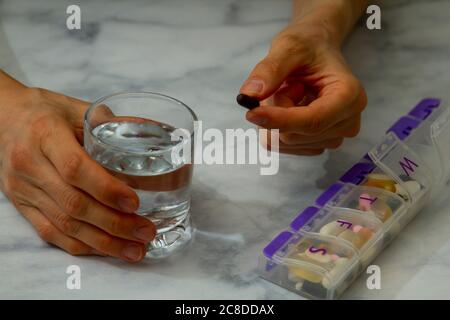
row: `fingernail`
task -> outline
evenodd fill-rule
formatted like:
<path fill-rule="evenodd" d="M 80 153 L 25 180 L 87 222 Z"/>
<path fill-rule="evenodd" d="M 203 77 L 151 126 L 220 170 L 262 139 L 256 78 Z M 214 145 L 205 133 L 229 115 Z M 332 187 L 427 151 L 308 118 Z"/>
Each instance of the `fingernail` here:
<path fill-rule="evenodd" d="M 124 258 L 128 259 L 126 260 L 136 261 L 140 260 L 142 253 L 141 247 L 137 245 L 133 244 L 129 244 L 124 248 L 122 253 Z"/>
<path fill-rule="evenodd" d="M 136 201 L 134 199 L 130 198 L 123 197 L 118 199 L 118 205 L 124 212 L 128 212 L 132 213 L 136 211 L 138 209 L 138 205 Z"/>
<path fill-rule="evenodd" d="M 258 94 L 263 91 L 264 85 L 264 81 L 259 79 L 250 79 L 245 82 L 243 87 L 242 87 L 241 91 L 243 91 L 246 93 L 254 93 Z"/>
<path fill-rule="evenodd" d="M 155 235 L 154 228 L 153 228 L 150 226 L 143 226 L 139 227 L 134 230 L 134 236 L 139 239 L 145 241 L 149 241 L 153 239 Z"/>
<path fill-rule="evenodd" d="M 254 115 L 250 113 L 251 114 L 247 114 L 247 120 L 257 125 L 259 125 L 261 126 L 267 123 L 267 118 L 258 115 Z"/>

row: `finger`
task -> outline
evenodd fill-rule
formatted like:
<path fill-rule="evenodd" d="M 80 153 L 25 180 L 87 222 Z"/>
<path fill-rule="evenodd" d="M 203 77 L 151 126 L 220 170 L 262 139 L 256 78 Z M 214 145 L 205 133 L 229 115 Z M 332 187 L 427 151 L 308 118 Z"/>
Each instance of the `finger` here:
<path fill-rule="evenodd" d="M 97 127 L 97 126 L 106 122 L 111 122 L 112 120 L 115 116 L 113 112 L 110 107 L 105 104 L 101 104 L 92 109 L 86 114 L 86 118 L 88 122 L 90 127 L 93 128 Z"/>
<path fill-rule="evenodd" d="M 133 262 L 142 260 L 146 252 L 146 248 L 144 244 L 115 237 L 90 224 L 75 219 L 65 213 L 40 189 L 35 188 L 30 193 L 31 197 L 35 200 L 36 205 L 40 210 L 57 229 L 64 234 L 72 238 L 77 239 L 92 248 L 102 253 L 128 261 Z M 52 240 L 53 234 L 47 236 Z"/>
<path fill-rule="evenodd" d="M 297 147 L 298 148 L 285 147 L 280 145 L 276 150 L 273 150 L 272 145 L 268 144 L 263 144 L 263 147 L 267 150 L 280 153 L 287 154 L 305 156 L 315 156 L 324 153 L 325 149 L 312 149 Z"/>
<path fill-rule="evenodd" d="M 286 149 L 282 147 L 281 146 L 279 152 L 285 154 L 295 155 L 302 156 L 315 156 L 320 155 L 324 153 L 325 149 L 304 149 L 300 148 L 296 149 Z"/>
<path fill-rule="evenodd" d="M 343 89 L 337 89 L 331 93 L 320 96 L 310 104 L 304 107 L 281 108 L 272 106 L 265 106 L 253 109 L 246 114 L 247 120 L 268 129 L 279 129 L 280 132 L 293 131 L 306 135 L 319 135 L 339 122 L 361 112 L 364 106 L 355 103 L 354 92 L 350 92 L 349 88 L 340 87 Z"/>
<path fill-rule="evenodd" d="M 285 150 L 292 149 L 290 150 L 299 149 L 336 149 L 341 146 L 344 140 L 344 138 L 331 138 L 333 139 L 329 139 L 312 143 L 306 143 L 293 145 L 289 145 L 282 143 L 280 143 L 280 148 L 282 148 Z"/>
<path fill-rule="evenodd" d="M 347 138 L 355 137 L 359 133 L 360 127 L 360 121 L 361 115 L 356 116 L 342 121 L 322 134 L 314 136 L 310 136 L 294 133 L 280 133 L 280 142 L 286 145 L 300 145 L 311 144 L 334 138 L 342 137 Z"/>
<path fill-rule="evenodd" d="M 29 206 L 22 206 L 17 208 L 32 225 L 38 233 L 42 240 L 54 245 L 73 255 L 105 255 L 102 253 L 97 251 L 79 240 L 72 238 L 64 234 L 53 225 L 45 215 L 36 208 Z"/>
<path fill-rule="evenodd" d="M 270 104 L 282 107 L 292 107 L 297 105 L 304 98 L 305 92 L 305 87 L 303 83 L 299 82 L 293 83 L 284 83 L 282 87 L 274 94 Z"/>
<path fill-rule="evenodd" d="M 90 105 L 89 102 L 85 101 L 72 97 L 60 94 L 49 90 L 43 89 L 39 89 L 39 93 L 50 101 L 55 102 L 60 105 L 67 106 L 63 110 L 66 118 L 75 130 L 78 138 L 81 138 L 80 142 L 82 141 L 83 125 L 84 115 Z"/>
<path fill-rule="evenodd" d="M 95 226 L 114 236 L 135 241 L 146 243 L 153 239 L 156 234 L 156 230 L 155 226 L 150 220 L 138 215 L 119 212 L 100 203 L 88 195 L 82 192 L 76 188 L 64 182 L 48 161 L 42 158 L 42 161 L 37 161 L 39 168 L 39 172 L 34 172 L 30 173 L 36 178 L 27 177 L 30 183 L 41 190 L 56 203 L 61 210 L 75 219 L 86 222 Z M 20 189 L 27 194 L 24 198 L 29 198 L 34 199 L 42 196 L 39 194 L 29 195 L 34 192 L 26 185 L 22 185 Z"/>
<path fill-rule="evenodd" d="M 131 213 L 136 211 L 139 206 L 139 200 L 137 194 L 123 182 L 113 176 L 93 159 L 89 157 L 79 144 L 69 126 L 64 121 L 59 121 L 55 123 L 55 127 L 51 132 L 41 143 L 41 148 L 43 153 L 54 166 L 65 182 L 81 189 L 102 203 L 106 205 L 121 211 Z"/>
<path fill-rule="evenodd" d="M 278 134 L 275 132 L 265 131 L 261 130 L 259 133 L 261 145 L 267 150 L 274 152 L 296 155 L 302 155 L 309 156 L 320 155 L 326 150 L 322 148 L 307 148 L 295 147 L 285 146 L 281 144 L 277 143 L 275 149 L 272 144 L 273 139 L 278 140 Z"/>
<path fill-rule="evenodd" d="M 267 56 L 256 65 L 241 88 L 240 93 L 246 94 L 261 100 L 266 99 L 277 91 L 288 76 L 303 66 L 308 65 L 312 60 L 312 52 L 300 39 L 287 35 L 280 35 L 275 39 Z"/>

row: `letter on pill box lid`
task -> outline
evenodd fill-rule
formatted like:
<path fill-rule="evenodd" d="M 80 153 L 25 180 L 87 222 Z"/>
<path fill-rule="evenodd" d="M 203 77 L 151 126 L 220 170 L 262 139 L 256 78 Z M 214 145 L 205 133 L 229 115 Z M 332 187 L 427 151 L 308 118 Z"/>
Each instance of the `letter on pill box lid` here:
<path fill-rule="evenodd" d="M 290 225 L 293 230 L 298 231 L 319 211 L 319 207 L 310 206 L 305 209 L 292 221 Z"/>
<path fill-rule="evenodd" d="M 323 192 L 315 201 L 318 206 L 324 206 L 343 186 L 343 184 L 341 183 L 334 183 Z"/>
<path fill-rule="evenodd" d="M 387 132 L 393 132 L 400 140 L 404 140 L 407 136 L 409 136 L 412 131 L 419 126 L 420 122 L 420 121 L 414 118 L 407 116 L 403 116 L 405 117 L 402 117 L 395 123 L 391 127 Z"/>
<path fill-rule="evenodd" d="M 293 233 L 288 231 L 284 231 L 279 234 L 263 249 L 263 253 L 267 258 L 271 259 L 276 252 L 285 244 L 286 244 L 289 239 L 293 236 Z"/>
<path fill-rule="evenodd" d="M 358 185 L 364 181 L 366 176 L 373 171 L 376 167 L 372 162 L 361 162 L 356 164 L 349 170 L 339 179 L 341 182 L 348 183 L 352 183 Z"/>
<path fill-rule="evenodd" d="M 440 99 L 434 98 L 426 98 L 428 99 L 424 99 L 417 104 L 409 113 L 409 115 L 410 115 L 417 118 L 421 120 L 425 120 L 434 110 L 434 109 L 438 108 L 441 102 Z"/>

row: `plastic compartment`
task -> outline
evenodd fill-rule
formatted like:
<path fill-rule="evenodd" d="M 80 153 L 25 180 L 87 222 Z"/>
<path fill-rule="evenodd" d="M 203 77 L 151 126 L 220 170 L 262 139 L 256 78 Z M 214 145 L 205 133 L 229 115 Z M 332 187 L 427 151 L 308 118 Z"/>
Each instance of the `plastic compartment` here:
<path fill-rule="evenodd" d="M 424 162 L 420 156 L 403 142 L 393 133 L 389 132 L 381 143 L 368 153 L 373 161 L 381 170 L 387 174 L 388 178 L 393 180 L 398 185 L 394 187 L 394 192 L 401 193 L 409 204 L 415 203 L 431 189 L 432 185 L 432 174 L 428 165 Z M 367 176 L 375 181 L 374 174 Z M 364 184 L 368 185 L 369 180 Z M 376 183 L 369 184 L 375 186 Z M 402 191 L 395 191 L 398 189 Z"/>
<path fill-rule="evenodd" d="M 340 181 L 344 183 L 351 183 L 357 185 L 361 184 L 362 182 L 366 180 L 368 174 L 372 173 L 376 168 L 376 167 L 371 160 L 364 159 L 362 159 L 367 161 L 363 162 L 358 162 L 342 176 L 339 180 Z"/>
<path fill-rule="evenodd" d="M 443 185 L 447 182 L 450 172 L 450 109 L 446 109 L 431 125 L 430 135 L 433 142 L 438 152 L 440 173 L 438 180 L 438 184 Z"/>
<path fill-rule="evenodd" d="M 327 208 L 321 208 L 300 230 L 307 232 L 317 233 L 321 235 L 335 237 L 344 240 L 354 247 L 358 251 L 364 251 L 368 244 L 380 238 L 382 226 L 382 222 L 375 217 L 356 210 L 345 208 Z"/>
<path fill-rule="evenodd" d="M 260 269 L 264 270 L 262 277 L 291 290 L 311 298 L 331 299 L 341 294 L 354 279 L 359 271 L 359 261 L 357 253 L 354 248 L 345 241 L 330 237 L 300 231 L 299 233 L 283 232 L 270 244 L 264 250 L 264 256 L 260 262 Z"/>
<path fill-rule="evenodd" d="M 388 131 L 382 142 L 368 153 L 335 183 L 325 190 L 315 201 L 314 205 L 306 208 L 292 222 L 290 226 L 294 232 L 284 231 L 272 241 L 264 250 L 264 255 L 260 261 L 261 275 L 266 279 L 307 297 L 328 299 L 338 297 L 354 279 L 401 230 L 431 198 L 450 177 L 450 109 L 439 107 L 440 103 L 439 99 L 424 99 L 405 116 L 400 118 Z"/>
<path fill-rule="evenodd" d="M 341 208 L 348 208 L 361 211 L 366 214 L 377 218 L 386 225 L 392 222 L 392 217 L 400 214 L 406 210 L 407 208 L 405 201 L 399 195 L 377 187 L 358 186 L 350 184 L 345 184 L 327 204 L 327 206 Z"/>

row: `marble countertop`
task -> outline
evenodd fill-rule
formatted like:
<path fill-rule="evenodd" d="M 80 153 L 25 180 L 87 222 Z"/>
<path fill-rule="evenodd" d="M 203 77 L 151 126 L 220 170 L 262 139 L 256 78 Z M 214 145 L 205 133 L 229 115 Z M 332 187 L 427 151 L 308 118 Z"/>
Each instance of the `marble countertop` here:
<path fill-rule="evenodd" d="M 361 135 L 348 141 L 339 149 L 314 158 L 289 156 L 281 156 L 279 175 L 261 176 L 256 166 L 196 166 L 194 179 L 192 213 L 197 232 L 194 243 L 181 254 L 157 263 L 148 261 L 133 265 L 109 258 L 71 256 L 42 242 L 27 222 L 4 197 L 0 194 L 0 298 L 55 298 L 59 299 L 100 298 L 168 299 L 173 298 L 214 299 L 300 299 L 296 295 L 259 278 L 255 271 L 260 250 L 328 185 L 335 180 L 378 141 L 391 123 L 424 97 L 440 97 L 447 103 L 450 84 L 450 25 L 449 20 L 450 2 L 445 0 L 394 1 L 382 7 L 382 31 L 370 31 L 361 22 L 345 46 L 345 55 L 367 89 L 370 103 L 364 113 Z M 234 98 L 243 80 L 256 62 L 264 56 L 272 37 L 287 23 L 290 12 L 290 0 L 246 0 L 78 1 L 82 11 L 82 31 L 70 32 L 65 27 L 67 0 L 2 0 L 0 4 L 0 66 L 12 75 L 30 85 L 44 87 L 89 100 L 117 91 L 130 90 L 150 90 L 170 94 L 190 105 L 204 122 L 204 126 L 221 128 L 252 127 L 245 120 L 243 110 L 235 105 Z M 367 275 L 362 274 L 346 292 L 343 298 L 369 299 L 414 298 L 450 298 L 450 198 L 429 207 L 417 216 L 373 263 L 381 266 L 382 290 L 368 290 L 365 285 Z M 66 267 L 75 264 L 81 267 L 82 290 L 66 290 Z"/>

